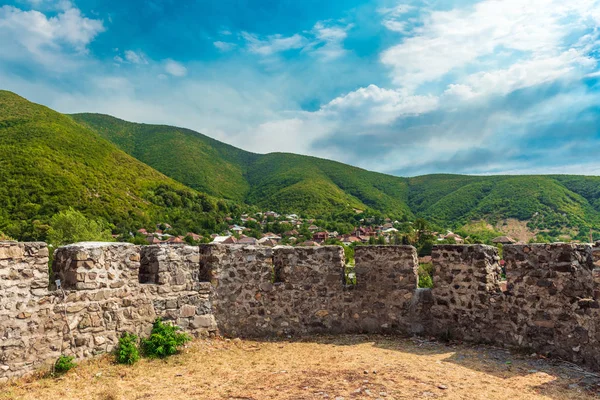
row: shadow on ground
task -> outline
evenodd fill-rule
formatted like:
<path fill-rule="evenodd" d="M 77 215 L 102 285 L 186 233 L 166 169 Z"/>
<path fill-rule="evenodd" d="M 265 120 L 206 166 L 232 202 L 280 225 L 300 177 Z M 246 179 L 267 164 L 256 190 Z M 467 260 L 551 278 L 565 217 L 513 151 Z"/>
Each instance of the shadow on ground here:
<path fill-rule="evenodd" d="M 340 335 L 336 336 L 322 335 L 282 339 L 277 338 L 265 339 L 253 339 L 260 342 L 313 343 L 340 346 L 352 346 L 364 344 L 368 344 L 381 349 L 424 356 L 431 355 L 448 355 L 442 358 L 441 362 L 454 364 L 458 366 L 509 381 L 517 377 L 543 377 L 546 382 L 531 387 L 538 395 L 553 399 L 578 398 L 578 394 L 588 396 L 600 398 L 600 374 L 577 365 L 557 359 L 550 359 L 534 353 L 529 353 L 486 345 L 462 343 L 457 341 L 445 342 L 429 339 L 414 337 L 410 338 L 394 336 L 361 334 L 362 335 Z"/>

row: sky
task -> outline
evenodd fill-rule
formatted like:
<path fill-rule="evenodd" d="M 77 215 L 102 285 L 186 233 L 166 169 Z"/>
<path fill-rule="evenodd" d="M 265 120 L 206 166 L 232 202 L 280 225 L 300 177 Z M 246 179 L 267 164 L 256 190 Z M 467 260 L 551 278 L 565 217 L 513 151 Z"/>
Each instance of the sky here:
<path fill-rule="evenodd" d="M 561 173 L 600 175 L 600 0 L 414 0 L 136 0 L 118 1 L 84 0 L 0 0 L 0 87 L 64 113 L 98 112 L 137 122 L 168 124 L 189 128 L 238 147 L 258 153 L 289 152 L 332 159 L 376 171 L 402 176 L 436 173 L 489 174 Z"/>

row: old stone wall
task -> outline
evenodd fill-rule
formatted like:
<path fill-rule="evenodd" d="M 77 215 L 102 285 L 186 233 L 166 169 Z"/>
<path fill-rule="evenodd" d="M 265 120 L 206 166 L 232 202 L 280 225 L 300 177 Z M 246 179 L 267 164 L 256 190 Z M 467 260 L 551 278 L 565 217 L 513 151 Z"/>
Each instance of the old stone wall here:
<path fill-rule="evenodd" d="M 598 317 L 597 285 L 594 280 L 592 249 L 590 245 L 560 244 L 504 245 L 504 254 L 507 290 L 503 292 L 500 285 L 501 273 L 497 251 L 494 247 L 477 245 L 465 246 L 435 246 L 432 257 L 435 268 L 432 313 L 432 333 L 470 341 L 486 342 L 522 348 L 598 368 L 600 364 Z"/>
<path fill-rule="evenodd" d="M 510 245 L 504 247 L 506 283 L 501 285 L 503 277 L 496 248 L 482 245 L 443 245 L 434 247 L 432 258 L 435 269 L 433 289 L 417 289 L 417 251 L 411 246 L 362 246 L 355 249 L 357 285 L 347 285 L 344 278 L 345 262 L 343 248 L 335 246 L 313 247 L 279 247 L 208 245 L 195 246 L 173 245 L 138 246 L 121 243 L 81 243 L 60 248 L 54 253 L 53 278 L 48 277 L 48 250 L 44 243 L 0 242 L 0 381 L 26 373 L 55 361 L 61 353 L 83 358 L 112 351 L 123 331 L 147 336 L 156 317 L 172 321 L 196 336 L 220 333 L 233 336 L 261 337 L 321 333 L 357 333 L 366 332 L 437 335 L 451 338 L 523 348 L 600 368 L 600 336 L 597 274 L 594 269 L 592 246 L 564 244 L 540 245 Z M 61 289 L 49 291 L 48 282 L 60 279 Z"/>
<path fill-rule="evenodd" d="M 432 260 L 435 270 L 433 278 L 434 286 L 432 292 L 434 303 L 431 309 L 433 323 L 432 328 L 434 333 L 439 335 L 456 336 L 466 340 L 473 340 L 492 341 L 497 333 L 494 321 L 494 305 L 503 300 L 497 296 L 502 295 L 499 284 L 501 271 L 499 264 L 498 250 L 494 247 L 482 245 L 459 246 L 455 245 L 440 245 L 434 247 L 432 254 Z"/>
<path fill-rule="evenodd" d="M 30 243 L 0 242 L 0 380 L 7 377 L 17 376 L 33 369 L 47 357 L 54 358 L 59 356 L 61 338 L 58 318 L 53 310 L 53 302 L 48 293 L 48 250 L 45 243 Z"/>
<path fill-rule="evenodd" d="M 344 277 L 345 262 L 343 248 L 336 246 L 312 247 L 275 247 L 206 245 L 200 247 L 201 259 L 201 275 L 213 285 L 213 311 L 221 332 L 228 335 L 254 336 L 291 335 L 311 333 L 368 332 L 409 332 L 413 327 L 408 316 L 415 308 L 411 307 L 417 284 L 417 251 L 411 246 L 387 246 L 357 247 L 356 252 L 356 264 L 357 286 L 346 285 Z M 417 329 L 424 329 L 418 323 Z"/>
<path fill-rule="evenodd" d="M 119 243 L 85 243 L 62 247 L 56 251 L 53 265 L 54 279 L 59 279 L 62 289 L 53 291 L 48 291 L 48 250 L 44 243 L 1 243 L 0 251 L 0 380 L 19 375 L 51 363 L 61 354 L 72 355 L 82 358 L 112 351 L 123 331 L 147 336 L 156 317 L 172 321 L 194 335 L 209 334 L 217 329 L 211 310 L 209 298 L 210 284 L 193 280 L 191 275 L 198 273 L 199 257 L 198 248 L 186 246 L 151 246 L 143 247 Z M 144 268 L 156 268 L 158 278 L 150 282 L 145 280 Z"/>

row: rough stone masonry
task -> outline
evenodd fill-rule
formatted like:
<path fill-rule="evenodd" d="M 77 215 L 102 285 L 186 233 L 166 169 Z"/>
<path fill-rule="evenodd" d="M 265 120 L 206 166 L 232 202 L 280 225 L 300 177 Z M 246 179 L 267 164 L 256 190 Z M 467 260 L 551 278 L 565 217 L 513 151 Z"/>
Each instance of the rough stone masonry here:
<path fill-rule="evenodd" d="M 55 250 L 51 280 L 48 274 L 48 249 L 44 243 L 0 242 L 0 381 L 26 374 L 38 368 L 46 368 L 62 354 L 73 355 L 80 359 L 112 351 L 123 331 L 147 336 L 156 317 L 169 320 L 196 336 L 217 334 L 252 337 L 330 333 L 380 332 L 402 334 L 425 334 L 523 348 L 600 368 L 597 287 L 591 245 L 554 244 L 505 246 L 507 289 L 503 291 L 500 282 L 502 276 L 497 249 L 481 245 L 446 245 L 434 247 L 432 257 L 435 268 L 434 289 L 417 289 L 418 261 L 415 248 L 408 246 L 360 246 L 355 249 L 357 285 L 347 285 L 344 278 L 344 254 L 341 247 L 331 246 L 312 248 L 206 245 L 196 246 L 174 245 L 137 246 L 123 243 L 78 243 Z M 58 279 L 62 286 L 58 289 L 47 289 Z"/>

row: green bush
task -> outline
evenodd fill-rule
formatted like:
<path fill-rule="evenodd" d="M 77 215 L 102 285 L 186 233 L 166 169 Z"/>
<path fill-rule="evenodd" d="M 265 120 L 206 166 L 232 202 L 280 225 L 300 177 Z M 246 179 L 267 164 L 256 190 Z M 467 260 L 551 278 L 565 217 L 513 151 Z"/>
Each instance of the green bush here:
<path fill-rule="evenodd" d="M 119 343 L 116 349 L 116 361 L 121 364 L 127 364 L 132 365 L 139 360 L 140 357 L 138 349 L 138 338 L 136 335 L 128 333 L 124 333 L 120 339 L 119 338 Z"/>
<path fill-rule="evenodd" d="M 54 373 L 59 374 L 61 374 L 65 373 L 75 367 L 76 367 L 76 363 L 74 361 L 73 362 L 74 358 L 73 356 L 69 356 L 61 355 L 57 360 L 54 365 Z"/>
<path fill-rule="evenodd" d="M 151 358 L 164 358 L 177 353 L 179 347 L 191 340 L 190 336 L 184 333 L 179 332 L 180 328 L 171 324 L 162 322 L 161 318 L 157 318 L 153 325 L 153 329 L 149 338 L 143 341 L 143 346 L 145 355 Z"/>
<path fill-rule="evenodd" d="M 418 274 L 418 288 L 433 288 L 433 265 L 430 263 L 424 263 L 419 265 Z"/>

